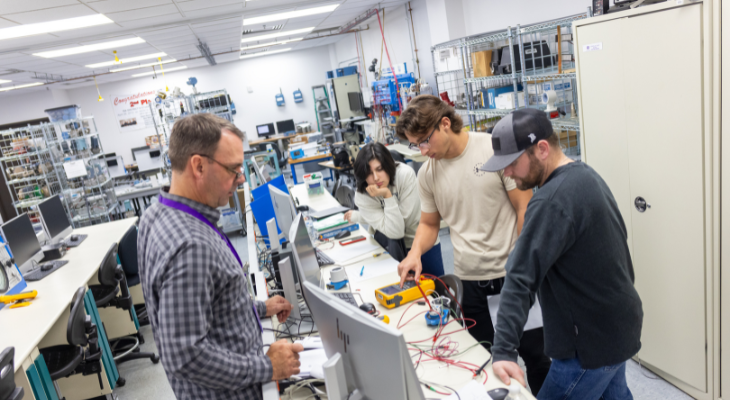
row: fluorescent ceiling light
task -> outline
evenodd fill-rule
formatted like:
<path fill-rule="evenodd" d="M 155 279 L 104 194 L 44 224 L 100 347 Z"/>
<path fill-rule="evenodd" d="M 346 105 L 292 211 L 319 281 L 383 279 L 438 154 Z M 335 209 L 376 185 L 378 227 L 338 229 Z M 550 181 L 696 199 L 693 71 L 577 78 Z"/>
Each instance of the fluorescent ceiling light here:
<path fill-rule="evenodd" d="M 10 80 L 4 80 L 0 79 L 0 84 L 9 83 L 12 81 Z"/>
<path fill-rule="evenodd" d="M 262 40 L 271 39 L 284 36 L 290 36 L 310 33 L 315 27 L 311 27 L 307 28 L 280 32 L 242 39 L 240 43 L 245 43 L 258 41 Z"/>
<path fill-rule="evenodd" d="M 128 63 L 140 61 L 150 59 L 155 59 L 159 57 L 163 57 L 168 54 L 161 52 L 147 55 L 128 58 L 122 59 L 121 58 L 119 62 L 113 61 L 104 62 L 95 64 L 85 65 L 85 67 L 92 68 L 97 68 L 115 65 L 118 65 L 124 63 Z"/>
<path fill-rule="evenodd" d="M 113 49 L 136 44 L 145 43 L 144 39 L 138 37 L 135 38 L 113 41 L 89 45 L 84 45 L 76 47 L 59 50 L 50 51 L 32 54 L 36 56 L 47 58 L 51 58 L 84 53 L 101 50 Z"/>
<path fill-rule="evenodd" d="M 283 49 L 274 51 L 265 51 L 253 54 L 240 56 L 240 59 L 244 59 L 256 57 L 265 55 L 269 55 L 279 53 L 285 52 L 291 50 L 291 48 L 285 48 L 287 49 Z"/>
<path fill-rule="evenodd" d="M 0 40 L 36 35 L 40 34 L 70 30 L 100 25 L 112 23 L 115 22 L 101 14 L 85 16 L 40 23 L 27 24 L 0 29 Z"/>
<path fill-rule="evenodd" d="M 261 16 L 250 18 L 244 18 L 243 25 L 245 26 L 250 25 L 261 24 L 273 21 L 278 21 L 288 19 L 325 13 L 334 11 L 340 4 L 335 4 L 333 5 L 325 6 L 306 9 Z"/>
<path fill-rule="evenodd" d="M 153 72 L 149 72 L 137 74 L 132 75 L 132 77 L 136 77 L 147 76 L 152 75 L 156 73 L 161 73 L 161 71 L 151 71 Z M 178 67 L 167 69 L 166 68 L 165 72 L 169 72 L 186 69 L 188 67 L 186 66 L 181 66 L 183 67 Z"/>
<path fill-rule="evenodd" d="M 45 84 L 41 82 L 37 82 L 35 83 L 26 84 L 22 85 L 19 85 L 11 87 L 0 88 L 0 92 L 8 91 L 18 89 L 36 86 L 43 85 Z"/>
<path fill-rule="evenodd" d="M 161 64 L 165 64 L 174 62 L 178 62 L 177 61 L 176 59 L 168 59 L 170 60 L 165 60 L 161 62 L 156 62 L 144 64 L 137 65 L 128 67 L 110 70 L 110 72 L 119 72 L 136 69 L 147 67 L 156 66 Z"/>
<path fill-rule="evenodd" d="M 303 38 L 296 38 L 294 39 L 286 40 L 279 42 L 275 42 L 269 43 L 250 46 L 241 49 L 242 52 L 245 51 L 253 49 L 271 46 L 281 45 L 289 43 L 303 40 Z"/>

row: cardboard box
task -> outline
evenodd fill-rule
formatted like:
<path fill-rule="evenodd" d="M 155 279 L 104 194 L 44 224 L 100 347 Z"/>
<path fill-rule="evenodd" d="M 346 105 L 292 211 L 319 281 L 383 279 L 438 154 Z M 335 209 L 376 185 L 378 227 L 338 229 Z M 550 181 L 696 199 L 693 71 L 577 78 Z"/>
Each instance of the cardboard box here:
<path fill-rule="evenodd" d="M 492 56 L 492 50 L 483 51 L 477 52 L 471 54 L 474 73 L 474 77 L 487 77 L 493 75 L 490 67 Z"/>
<path fill-rule="evenodd" d="M 556 130 L 555 132 L 558 136 L 561 146 L 568 148 L 574 147 L 578 146 L 577 131 L 572 131 Z"/>
<path fill-rule="evenodd" d="M 236 193 L 234 195 L 238 197 L 239 202 L 241 206 L 241 210 L 239 210 L 243 216 L 243 222 L 245 225 L 246 221 L 246 212 L 245 214 L 246 204 L 245 193 L 244 189 L 237 189 Z M 235 201 L 232 196 L 229 199 L 229 206 L 234 209 L 235 209 Z"/>

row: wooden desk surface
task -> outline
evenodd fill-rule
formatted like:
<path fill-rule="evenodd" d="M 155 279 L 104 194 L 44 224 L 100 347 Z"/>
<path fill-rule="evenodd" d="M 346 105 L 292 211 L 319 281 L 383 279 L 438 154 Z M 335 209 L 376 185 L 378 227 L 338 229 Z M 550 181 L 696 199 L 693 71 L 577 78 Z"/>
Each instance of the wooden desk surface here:
<path fill-rule="evenodd" d="M 0 330 L 0 348 L 15 346 L 14 366 L 16 371 L 22 366 L 23 360 L 29 357 L 33 349 L 40 343 L 62 314 L 67 310 L 76 291 L 80 287 L 85 286 L 95 275 L 107 251 L 112 244 L 119 241 L 127 230 L 133 225 L 137 218 L 135 217 L 73 230 L 73 234 L 87 234 L 88 236 L 80 246 L 69 249 L 62 259 L 69 261 L 65 266 L 39 281 L 27 282 L 26 291 L 37 290 L 38 294 L 30 306 L 17 309 L 4 308 L 0 310 L 0 326 L 7 328 Z"/>
<path fill-rule="evenodd" d="M 290 159 L 288 160 L 288 164 L 293 165 L 308 162 L 326 158 L 330 158 L 333 156 L 329 153 L 325 154 L 320 154 L 310 157 L 303 158 L 294 160 Z"/>

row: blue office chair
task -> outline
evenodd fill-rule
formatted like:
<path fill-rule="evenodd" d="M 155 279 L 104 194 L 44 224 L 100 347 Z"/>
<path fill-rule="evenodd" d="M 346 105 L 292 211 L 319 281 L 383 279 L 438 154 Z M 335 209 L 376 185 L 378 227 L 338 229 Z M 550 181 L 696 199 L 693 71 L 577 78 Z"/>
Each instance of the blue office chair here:
<path fill-rule="evenodd" d="M 98 275 L 99 285 L 93 285 L 89 286 L 98 308 L 114 307 L 128 311 L 132 308 L 133 304 L 132 298 L 129 292 L 126 276 L 121 265 L 117 264 L 117 243 L 113 243 L 108 250 L 99 269 Z M 116 364 L 136 359 L 149 358 L 155 365 L 160 359 L 156 354 L 140 352 L 140 341 L 136 334 L 116 339 L 109 342 Z M 116 384 L 122 386 L 127 382 L 120 376 Z M 136 233 L 136 226 L 129 229 L 135 229 Z"/>
<path fill-rule="evenodd" d="M 22 399 L 24 395 L 24 391 L 22 387 L 16 387 L 14 377 L 14 347 L 9 347 L 0 352 L 0 400 L 18 400 Z"/>
<path fill-rule="evenodd" d="M 83 287 L 79 287 L 72 300 L 67 330 L 67 345 L 61 345 L 40 349 L 41 353 L 49 371 L 50 376 L 53 381 L 77 374 L 88 375 L 97 374 L 100 386 L 103 390 L 101 359 L 101 352 L 98 342 L 98 334 L 96 325 L 92 322 L 91 317 L 86 314 L 84 304 L 84 296 L 87 290 Z"/>

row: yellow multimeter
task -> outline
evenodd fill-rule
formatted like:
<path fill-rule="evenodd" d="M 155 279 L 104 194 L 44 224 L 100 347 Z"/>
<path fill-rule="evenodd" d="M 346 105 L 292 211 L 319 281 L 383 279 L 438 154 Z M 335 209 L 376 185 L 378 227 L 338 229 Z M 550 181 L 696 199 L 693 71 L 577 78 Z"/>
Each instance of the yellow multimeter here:
<path fill-rule="evenodd" d="M 29 300 L 34 298 L 38 295 L 36 289 L 31 291 L 25 292 L 17 294 L 9 295 L 4 295 L 0 296 L 0 303 L 4 303 L 7 304 L 12 303 L 23 300 Z"/>
<path fill-rule="evenodd" d="M 406 281 L 401 289 L 400 283 L 397 283 L 380 288 L 375 290 L 375 294 L 377 301 L 385 307 L 391 309 L 418 299 L 423 298 L 422 290 L 425 294 L 435 291 L 435 284 L 433 280 L 427 279 L 421 279 L 420 284 L 420 290 L 414 281 Z"/>

